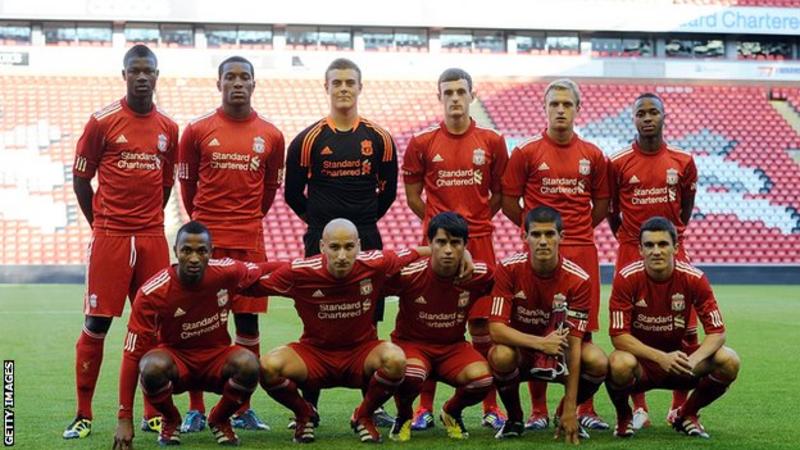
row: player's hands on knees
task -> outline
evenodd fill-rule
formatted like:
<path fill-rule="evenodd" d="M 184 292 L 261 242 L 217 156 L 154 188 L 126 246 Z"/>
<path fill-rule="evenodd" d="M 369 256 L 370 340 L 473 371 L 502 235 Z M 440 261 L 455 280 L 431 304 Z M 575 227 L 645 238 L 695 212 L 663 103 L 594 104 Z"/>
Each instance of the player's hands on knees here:
<path fill-rule="evenodd" d="M 458 275 L 457 274 L 456 283 L 470 280 L 472 276 L 474 269 L 474 264 L 471 253 L 465 249 L 461 262 Z"/>
<path fill-rule="evenodd" d="M 113 450 L 133 450 L 133 439 L 134 435 L 132 419 L 119 419 L 115 435 L 114 437 Z"/>
<path fill-rule="evenodd" d="M 566 411 L 566 407 L 565 410 L 562 414 L 555 432 L 554 439 L 558 440 L 563 433 L 565 443 L 570 444 L 574 444 L 576 445 L 580 443 L 577 419 L 575 411 Z"/>
<path fill-rule="evenodd" d="M 687 355 L 681 351 L 672 351 L 674 352 L 667 353 L 660 359 L 659 364 L 663 370 L 672 375 L 685 376 L 691 377 L 693 375 L 692 366 Z"/>
<path fill-rule="evenodd" d="M 565 328 L 553 331 L 543 338 L 541 345 L 543 347 L 539 350 L 544 353 L 553 356 L 566 353 L 568 346 L 568 338 L 569 330 Z"/>

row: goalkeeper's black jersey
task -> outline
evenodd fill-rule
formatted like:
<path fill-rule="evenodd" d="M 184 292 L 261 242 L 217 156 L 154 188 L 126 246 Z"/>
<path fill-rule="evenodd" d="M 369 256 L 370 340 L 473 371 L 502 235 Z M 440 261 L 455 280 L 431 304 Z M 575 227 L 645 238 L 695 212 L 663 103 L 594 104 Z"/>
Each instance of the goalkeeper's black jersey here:
<path fill-rule="evenodd" d="M 346 131 L 337 130 L 330 118 L 323 118 L 300 133 L 291 143 L 287 151 L 285 194 L 286 202 L 300 217 L 304 215 L 310 229 L 321 229 L 331 220 L 339 217 L 348 219 L 358 226 L 373 225 L 385 214 L 395 199 L 398 173 L 396 147 L 389 133 L 367 119 L 359 118 L 353 129 Z"/>

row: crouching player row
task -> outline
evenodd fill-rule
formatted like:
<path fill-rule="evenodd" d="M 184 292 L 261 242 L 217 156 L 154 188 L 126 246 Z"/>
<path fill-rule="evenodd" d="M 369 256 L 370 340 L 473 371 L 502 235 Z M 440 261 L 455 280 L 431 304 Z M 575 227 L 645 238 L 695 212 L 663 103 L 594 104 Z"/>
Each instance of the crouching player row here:
<path fill-rule="evenodd" d="M 641 260 L 621 268 L 615 276 L 610 303 L 610 333 L 615 350 L 610 355 L 610 370 L 606 385 L 617 413 L 616 437 L 630 437 L 634 435 L 633 416 L 628 401 L 629 395 L 655 389 L 694 389 L 685 402 L 668 419 L 676 430 L 690 436 L 709 438 L 708 434 L 698 420 L 698 411 L 723 395 L 731 383 L 736 379 L 740 365 L 739 358 L 733 350 L 725 346 L 725 327 L 708 279 L 702 272 L 690 265 L 675 258 L 678 240 L 675 226 L 665 217 L 653 217 L 642 224 L 639 233 Z M 705 337 L 699 345 L 686 343 L 688 323 L 693 309 L 703 325 Z"/>

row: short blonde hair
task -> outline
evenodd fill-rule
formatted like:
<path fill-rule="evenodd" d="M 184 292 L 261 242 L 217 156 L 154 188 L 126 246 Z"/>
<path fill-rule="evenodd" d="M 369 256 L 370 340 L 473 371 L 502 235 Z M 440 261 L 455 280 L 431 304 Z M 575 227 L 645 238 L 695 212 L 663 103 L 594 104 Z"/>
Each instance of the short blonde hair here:
<path fill-rule="evenodd" d="M 566 78 L 561 78 L 563 79 L 558 79 L 550 83 L 546 88 L 544 92 L 544 96 L 545 102 L 550 91 L 555 90 L 566 90 L 571 91 L 575 99 L 575 106 L 579 108 L 581 101 L 581 95 L 580 90 L 578 86 L 575 82 L 571 80 Z"/>

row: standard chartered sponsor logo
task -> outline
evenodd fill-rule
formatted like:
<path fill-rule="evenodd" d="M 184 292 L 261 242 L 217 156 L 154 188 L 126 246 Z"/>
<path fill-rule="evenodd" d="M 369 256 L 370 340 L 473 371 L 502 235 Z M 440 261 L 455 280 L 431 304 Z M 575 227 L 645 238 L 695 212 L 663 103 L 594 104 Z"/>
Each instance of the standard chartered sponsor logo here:
<path fill-rule="evenodd" d="M 319 319 L 326 320 L 347 319 L 357 317 L 361 315 L 364 312 L 361 301 L 356 301 L 352 302 L 327 304 L 320 304 L 317 315 Z"/>
<path fill-rule="evenodd" d="M 652 332 L 669 332 L 673 331 L 673 318 L 671 315 L 661 316 L 651 316 L 643 314 L 639 314 L 633 322 L 632 327 L 643 331 Z"/>
<path fill-rule="evenodd" d="M 460 169 L 456 170 L 440 170 L 437 172 L 436 187 L 449 187 L 464 186 L 481 185 L 483 180 L 483 175 L 482 171 L 473 169 Z"/>
<path fill-rule="evenodd" d="M 323 161 L 321 172 L 322 175 L 330 177 L 355 176 L 362 176 L 362 164 L 361 160 L 353 160 L 331 161 L 325 160 L 327 161 Z M 368 160 L 364 161 L 368 163 Z"/>
<path fill-rule="evenodd" d="M 637 188 L 633 190 L 633 196 L 630 202 L 635 205 L 642 205 L 666 203 L 677 201 L 677 194 L 675 189 L 665 186 L 663 187 L 656 187 L 643 189 L 641 188 Z"/>
<path fill-rule="evenodd" d="M 517 306 L 515 312 L 515 320 L 521 323 L 533 325 L 547 325 L 550 314 L 541 309 L 529 309 L 522 306 Z"/>
<path fill-rule="evenodd" d="M 236 153 L 212 152 L 210 166 L 214 169 L 250 171 L 257 171 L 260 166 L 260 157 Z"/>
<path fill-rule="evenodd" d="M 180 335 L 181 339 L 187 339 L 211 332 L 221 327 L 220 314 L 216 313 L 213 315 L 194 322 L 188 322 L 181 324 L 181 329 L 183 330 Z"/>
<path fill-rule="evenodd" d="M 455 312 L 451 313 L 428 313 L 421 310 L 418 314 L 418 319 L 426 326 L 432 328 L 451 328 L 464 321 L 464 316 Z"/>
<path fill-rule="evenodd" d="M 582 194 L 585 190 L 584 181 L 577 178 L 556 178 L 544 177 L 542 180 L 542 185 L 539 191 L 543 194 Z"/>
<path fill-rule="evenodd" d="M 161 159 L 157 156 L 159 155 L 124 151 L 120 153 L 120 158 L 117 163 L 117 167 L 121 169 L 157 170 L 161 170 Z"/>

